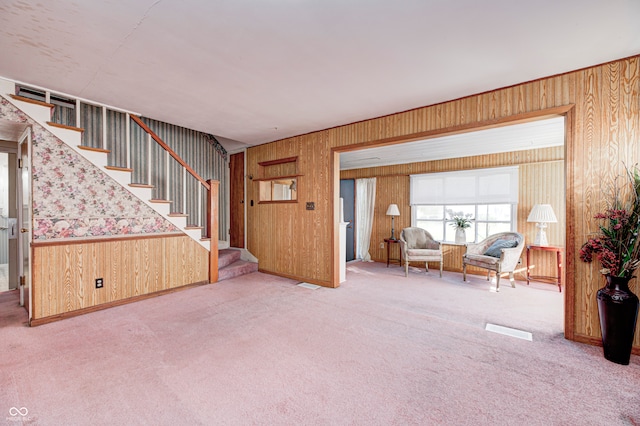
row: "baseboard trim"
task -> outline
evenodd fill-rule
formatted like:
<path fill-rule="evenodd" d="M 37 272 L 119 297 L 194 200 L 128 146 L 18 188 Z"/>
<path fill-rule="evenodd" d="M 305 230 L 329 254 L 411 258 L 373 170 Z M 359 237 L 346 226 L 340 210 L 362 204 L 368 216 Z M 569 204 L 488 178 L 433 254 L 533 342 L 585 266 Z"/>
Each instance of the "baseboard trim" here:
<path fill-rule="evenodd" d="M 603 346 L 601 338 L 596 338 L 588 336 L 582 335 L 576 333 L 573 339 L 568 339 L 580 343 L 588 344 L 594 346 L 598 346 L 602 347 Z M 640 355 L 640 347 L 634 346 L 631 353 L 635 355 Z"/>
<path fill-rule="evenodd" d="M 208 284 L 208 281 L 198 282 L 147 294 L 135 296 L 128 298 L 80 309 L 73 311 L 63 313 L 36 319 L 32 318 L 29 325 L 33 327 L 42 325 L 82 315 L 114 307 L 132 303 L 164 295 L 197 287 Z"/>
<path fill-rule="evenodd" d="M 323 287 L 331 288 L 335 288 L 331 282 L 327 281 L 312 279 L 305 277 L 298 276 L 286 274 L 278 273 L 259 268 L 258 272 L 264 273 L 294 280 L 301 282 L 307 282 L 313 284 L 319 285 Z"/>

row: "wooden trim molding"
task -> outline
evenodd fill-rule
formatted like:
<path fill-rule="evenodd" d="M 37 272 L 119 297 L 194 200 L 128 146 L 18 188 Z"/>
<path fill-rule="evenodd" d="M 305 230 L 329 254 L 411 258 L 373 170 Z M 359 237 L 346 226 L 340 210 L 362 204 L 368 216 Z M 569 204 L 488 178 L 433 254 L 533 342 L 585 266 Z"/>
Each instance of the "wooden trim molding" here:
<path fill-rule="evenodd" d="M 545 119 L 560 115 L 564 115 L 574 107 L 574 103 L 561 106 L 555 107 L 524 113 L 478 122 L 440 128 L 406 135 L 390 137 L 377 140 L 336 147 L 332 148 L 332 151 L 339 152 L 347 152 L 356 151 L 368 148 L 392 145 L 424 139 L 428 139 L 483 130 Z"/>
<path fill-rule="evenodd" d="M 265 178 L 254 178 L 253 181 L 256 182 L 265 181 L 269 181 L 281 179 L 296 178 L 296 177 L 305 176 L 301 174 L 293 174 L 291 175 L 277 176 Z"/>
<path fill-rule="evenodd" d="M 46 107 L 51 108 L 51 109 L 55 107 L 55 105 L 50 103 L 45 102 L 32 99 L 18 95 L 12 94 L 10 94 L 10 97 L 16 100 L 24 102 L 42 106 Z"/>
<path fill-rule="evenodd" d="M 296 200 L 272 200 L 258 201 L 257 205 L 258 204 L 294 204 L 298 203 L 298 202 L 297 198 Z"/>
<path fill-rule="evenodd" d="M 133 169 L 131 168 L 116 166 L 104 166 L 105 168 L 106 169 L 114 171 L 127 172 L 133 172 Z"/>
<path fill-rule="evenodd" d="M 47 124 L 53 127 L 55 127 L 68 130 L 76 131 L 82 133 L 85 131 L 83 128 L 76 127 L 53 122 L 47 120 Z"/>
<path fill-rule="evenodd" d="M 40 240 L 32 241 L 31 246 L 34 247 L 61 246 L 96 243 L 120 241 L 123 240 L 141 240 L 157 238 L 163 238 L 182 237 L 186 235 L 181 232 L 171 233 L 141 234 L 104 237 L 90 238 L 91 239 L 84 238 L 64 239 Z"/>
<path fill-rule="evenodd" d="M 107 149 L 92 147 L 82 145 L 78 145 L 78 148 L 84 150 L 93 152 L 97 152 L 106 154 L 110 154 L 111 152 L 111 150 Z M 104 167 L 107 168 L 109 167 Z"/>
<path fill-rule="evenodd" d="M 594 346 L 598 346 L 603 347 L 602 339 L 600 339 L 580 334 L 574 334 L 574 338 L 570 340 L 580 343 L 582 343 Z M 631 353 L 635 355 L 640 355 L 640 347 L 632 347 Z"/>
<path fill-rule="evenodd" d="M 298 156 L 293 156 L 295 157 L 291 157 L 273 160 L 267 161 L 258 162 L 259 165 L 265 167 L 276 165 L 293 162 L 297 162 L 298 158 Z"/>
<path fill-rule="evenodd" d="M 281 277 L 294 280 L 301 282 L 306 282 L 329 288 L 333 288 L 337 287 L 331 282 L 320 280 L 305 278 L 297 275 L 287 274 L 280 273 L 259 268 L 258 270 L 259 272 Z"/>
<path fill-rule="evenodd" d="M 575 258 L 571 254 L 576 253 L 576 228 L 575 224 L 576 220 L 575 199 L 576 188 L 575 183 L 576 179 L 574 166 L 574 136 L 576 120 L 575 117 L 576 111 L 574 107 L 565 114 L 565 218 L 565 253 L 563 259 L 564 264 L 562 269 L 565 275 L 563 281 L 565 283 L 564 300 L 564 307 L 565 311 L 564 320 L 564 328 L 565 338 L 571 340 L 575 340 L 576 315 L 575 305 L 576 295 L 575 272 Z"/>

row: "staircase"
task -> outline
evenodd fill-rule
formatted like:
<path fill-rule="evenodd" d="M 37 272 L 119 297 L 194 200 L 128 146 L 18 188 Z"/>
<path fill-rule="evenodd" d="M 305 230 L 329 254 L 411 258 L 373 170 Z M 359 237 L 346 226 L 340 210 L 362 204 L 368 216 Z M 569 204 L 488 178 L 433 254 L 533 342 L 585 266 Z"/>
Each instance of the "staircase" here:
<path fill-rule="evenodd" d="M 94 165 L 128 191 L 210 252 L 213 248 L 211 263 L 218 258 L 219 280 L 257 271 L 257 263 L 241 261 L 239 250 L 218 250 L 228 248 L 228 241 L 218 241 L 217 217 L 218 181 L 206 181 L 202 178 L 163 141 L 134 114 L 126 113 L 127 133 L 126 149 L 129 150 L 129 127 L 139 126 L 148 136 L 149 147 L 154 141 L 164 149 L 166 156 L 165 162 L 168 170 L 170 162 L 177 162 L 183 170 L 184 193 L 186 194 L 187 174 L 198 183 L 195 199 L 198 204 L 197 217 L 190 219 L 188 214 L 182 213 L 186 207 L 186 200 L 177 200 L 178 212 L 172 210 L 172 201 L 153 198 L 153 185 L 149 184 L 132 183 L 132 170 L 127 163 L 125 167 L 110 166 L 108 157 L 110 153 L 108 149 L 84 146 L 82 142 L 84 129 L 57 123 L 51 121 L 55 105 L 15 95 L 15 82 L 0 79 L 0 95 L 5 99 Z M 104 118 L 108 107 L 101 106 Z M 207 208 L 207 215 L 201 214 L 202 207 Z M 203 190 L 208 192 L 208 197 L 203 197 Z M 206 198 L 206 205 L 202 206 L 202 199 Z M 167 188 L 169 176 L 165 176 Z M 78 99 L 77 103 L 79 111 L 80 102 Z M 47 91 L 47 100 L 51 94 Z M 146 166 L 151 170 L 151 164 Z M 127 150 L 127 162 L 129 157 Z"/>
<path fill-rule="evenodd" d="M 236 249 L 224 249 L 219 251 L 218 263 L 219 271 L 219 275 L 218 280 L 220 281 L 251 273 L 258 271 L 258 264 L 253 262 L 245 261 L 241 260 L 241 251 Z"/>

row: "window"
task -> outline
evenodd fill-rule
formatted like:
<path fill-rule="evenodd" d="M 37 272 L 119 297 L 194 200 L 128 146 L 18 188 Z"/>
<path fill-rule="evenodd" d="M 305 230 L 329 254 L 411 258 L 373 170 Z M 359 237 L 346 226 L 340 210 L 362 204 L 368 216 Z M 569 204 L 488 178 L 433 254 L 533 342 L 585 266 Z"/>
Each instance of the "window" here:
<path fill-rule="evenodd" d="M 420 227 L 430 232 L 436 240 L 447 241 L 454 241 L 455 230 L 451 225 L 453 216 L 461 216 L 473 218 L 471 227 L 466 230 L 467 242 L 480 241 L 490 235 L 500 232 L 515 231 L 517 226 L 518 167 L 499 168 L 417 175 L 411 175 L 411 186 L 412 226 Z"/>
<path fill-rule="evenodd" d="M 467 242 L 481 241 L 488 236 L 500 232 L 508 232 L 515 229 L 515 215 L 516 205 L 508 204 L 477 204 L 475 205 L 420 205 L 412 207 L 412 215 L 415 219 L 413 225 L 424 229 L 431 233 L 436 240 L 445 241 L 454 241 L 455 229 L 451 224 L 453 215 L 473 218 L 470 228 L 466 229 Z"/>

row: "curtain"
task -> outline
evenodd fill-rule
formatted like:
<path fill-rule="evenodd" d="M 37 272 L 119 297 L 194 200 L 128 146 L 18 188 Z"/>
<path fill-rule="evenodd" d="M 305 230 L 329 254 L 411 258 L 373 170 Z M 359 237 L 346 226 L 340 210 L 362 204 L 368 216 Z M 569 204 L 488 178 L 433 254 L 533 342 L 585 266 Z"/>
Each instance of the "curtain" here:
<path fill-rule="evenodd" d="M 374 215 L 374 211 L 376 192 L 376 178 L 367 178 L 365 179 L 356 179 L 355 185 L 356 187 L 356 222 L 357 226 L 356 233 L 357 237 L 356 246 L 356 258 L 366 261 L 371 262 L 371 257 L 369 253 L 370 241 Z"/>

